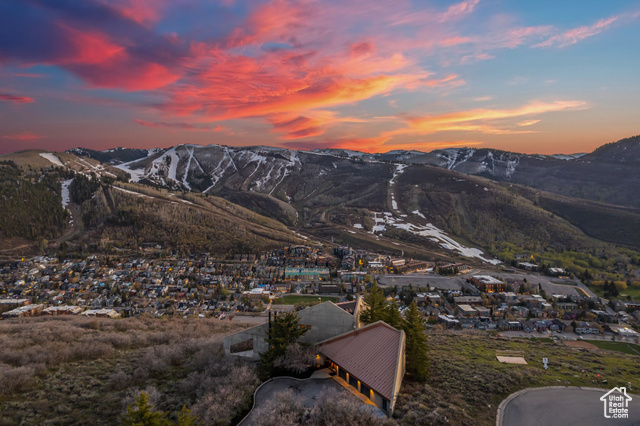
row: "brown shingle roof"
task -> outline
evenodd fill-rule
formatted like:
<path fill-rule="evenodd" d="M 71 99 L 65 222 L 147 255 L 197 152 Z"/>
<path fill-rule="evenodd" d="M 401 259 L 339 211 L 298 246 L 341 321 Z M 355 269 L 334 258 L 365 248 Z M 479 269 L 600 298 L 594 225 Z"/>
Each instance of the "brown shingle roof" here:
<path fill-rule="evenodd" d="M 380 321 L 319 343 L 317 350 L 381 395 L 390 401 L 393 397 L 397 369 L 404 354 L 401 350 L 404 333 Z"/>
<path fill-rule="evenodd" d="M 353 300 L 355 301 L 351 301 L 336 303 L 334 304 L 339 307 L 351 314 L 353 314 L 355 310 L 357 301 Z"/>

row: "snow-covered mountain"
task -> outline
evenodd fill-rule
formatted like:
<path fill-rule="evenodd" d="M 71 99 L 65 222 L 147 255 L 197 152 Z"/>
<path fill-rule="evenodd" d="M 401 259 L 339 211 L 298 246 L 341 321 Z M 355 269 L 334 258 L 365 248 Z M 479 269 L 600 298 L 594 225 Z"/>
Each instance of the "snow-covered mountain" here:
<path fill-rule="evenodd" d="M 640 142 L 636 140 L 622 148 L 612 146 L 578 158 L 561 159 L 550 156 L 520 154 L 490 149 L 454 148 L 424 153 L 416 151 L 393 151 L 382 154 L 368 154 L 355 151 L 326 149 L 313 151 L 301 151 L 263 146 L 233 147 L 218 145 L 203 146 L 188 144 L 161 149 L 129 153 L 120 150 L 101 152 L 105 156 L 116 154 L 109 162 L 116 163 L 125 154 L 138 157 L 115 166 L 128 173 L 133 181 L 176 190 L 194 191 L 220 197 L 260 214 L 325 238 L 345 233 L 376 241 L 380 238 L 392 238 L 415 243 L 425 250 L 445 248 L 453 252 L 473 254 L 490 261 L 485 249 L 499 233 L 506 240 L 522 241 L 535 234 L 536 241 L 549 235 L 566 235 L 560 239 L 570 246 L 576 243 L 574 231 L 548 215 L 535 215 L 534 200 L 550 212 L 563 217 L 581 229 L 601 222 L 602 217 L 621 212 L 600 205 L 596 208 L 577 200 L 558 198 L 511 185 L 516 183 L 568 196 L 630 206 L 640 206 L 640 167 L 623 162 L 622 152 L 632 152 Z M 607 241 L 623 241 L 604 232 Z M 388 219 L 384 227 L 376 222 L 380 217 Z M 445 238 L 460 237 L 456 245 Z M 509 184 L 494 183 L 484 178 Z M 593 233 L 602 233 L 599 227 Z"/>
<path fill-rule="evenodd" d="M 135 182 L 143 181 L 167 187 L 181 186 L 188 190 L 195 190 L 208 193 L 224 183 L 238 189 L 267 193 L 272 193 L 285 178 L 295 172 L 301 171 L 302 163 L 298 151 L 271 147 L 252 147 L 244 148 L 213 145 L 207 146 L 184 144 L 155 152 L 146 157 L 117 165 L 120 169 L 129 173 Z M 308 156 L 312 154 L 302 154 Z"/>
<path fill-rule="evenodd" d="M 327 181 L 340 180 L 350 173 L 359 173 L 358 185 L 372 184 L 370 172 L 389 169 L 380 165 L 391 163 L 402 163 L 412 165 L 432 166 L 467 174 L 483 176 L 495 180 L 521 184 L 569 196 L 629 206 L 640 206 L 640 168 L 640 138 L 634 137 L 600 147 L 591 154 L 552 155 L 524 154 L 484 148 L 450 148 L 428 152 L 396 150 L 380 154 L 372 154 L 342 149 L 322 149 L 311 151 L 302 151 L 264 146 L 232 147 L 217 145 L 204 146 L 187 144 L 163 149 L 128 149 L 120 148 L 104 151 L 94 151 L 80 148 L 69 151 L 77 155 L 86 156 L 114 165 L 130 174 L 132 179 L 161 186 L 217 194 L 225 190 L 247 191 L 273 195 L 286 202 L 309 194 L 301 187 L 316 189 Z"/>

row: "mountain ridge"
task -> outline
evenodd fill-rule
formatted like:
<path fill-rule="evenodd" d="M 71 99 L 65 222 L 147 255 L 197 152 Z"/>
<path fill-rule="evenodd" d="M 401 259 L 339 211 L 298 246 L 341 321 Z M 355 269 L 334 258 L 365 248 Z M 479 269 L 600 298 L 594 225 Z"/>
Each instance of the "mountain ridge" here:
<path fill-rule="evenodd" d="M 124 148 L 102 151 L 93 151 L 79 148 L 70 151 L 106 162 L 130 174 L 133 180 L 171 188 L 181 188 L 208 193 L 218 185 L 234 181 L 233 175 L 239 173 L 235 180 L 242 178 L 241 189 L 273 194 L 286 177 L 299 170 L 302 164 L 329 164 L 317 157 L 323 156 L 351 162 L 376 163 L 402 163 L 437 167 L 467 174 L 486 177 L 495 181 L 517 183 L 566 196 L 631 207 L 640 207 L 640 166 L 640 136 L 636 136 L 601 146 L 590 153 L 565 155 L 523 154 L 489 148 L 446 148 L 429 152 L 394 150 L 379 155 L 351 150 L 338 149 L 296 150 L 288 148 L 261 146 L 236 147 L 212 144 L 208 145 L 182 144 L 171 147 L 142 150 Z M 238 168 L 249 167 L 253 173 L 243 174 Z M 328 173 L 330 169 L 320 167 L 317 173 Z M 262 180 L 254 181 L 258 175 Z"/>

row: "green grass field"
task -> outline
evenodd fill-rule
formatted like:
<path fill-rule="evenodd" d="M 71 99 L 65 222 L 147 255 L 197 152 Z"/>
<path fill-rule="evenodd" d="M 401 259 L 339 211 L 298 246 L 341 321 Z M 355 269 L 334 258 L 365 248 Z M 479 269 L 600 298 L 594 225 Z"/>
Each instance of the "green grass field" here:
<path fill-rule="evenodd" d="M 627 296 L 631 296 L 632 300 L 636 300 L 636 301 L 640 300 L 640 287 L 634 287 L 630 286 L 625 290 L 621 290 L 618 299 L 626 299 Z M 604 291 L 603 287 L 599 286 L 589 286 L 589 289 L 598 295 L 602 297 L 604 295 Z"/>
<path fill-rule="evenodd" d="M 329 296 L 303 295 L 286 295 L 282 297 L 275 300 L 273 304 L 294 305 L 300 303 L 306 303 L 310 304 L 318 302 L 319 298 L 323 302 L 329 301 L 333 302 L 337 302 L 338 297 Z"/>
<path fill-rule="evenodd" d="M 590 343 L 602 349 L 620 352 L 633 355 L 640 355 L 640 347 L 639 345 L 623 342 L 601 341 L 587 341 Z"/>

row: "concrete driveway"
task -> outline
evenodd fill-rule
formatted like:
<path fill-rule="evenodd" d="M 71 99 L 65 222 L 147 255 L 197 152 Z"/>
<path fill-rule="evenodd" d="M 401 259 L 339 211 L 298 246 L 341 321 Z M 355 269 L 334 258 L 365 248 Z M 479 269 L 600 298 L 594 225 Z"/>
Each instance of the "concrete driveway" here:
<path fill-rule="evenodd" d="M 640 425 L 640 396 L 630 395 L 633 399 L 629 402 L 628 409 L 629 419 L 604 418 L 604 402 L 599 399 L 610 389 L 581 388 L 573 387 L 553 387 L 551 388 L 533 388 L 524 390 L 511 395 L 499 405 L 497 426 L 523 426 L 588 425 L 593 426 Z"/>

